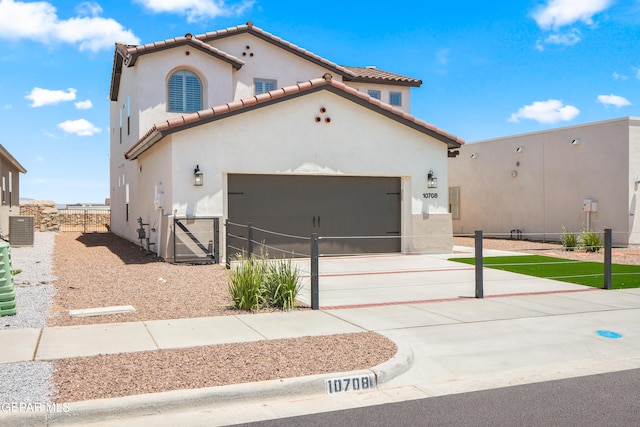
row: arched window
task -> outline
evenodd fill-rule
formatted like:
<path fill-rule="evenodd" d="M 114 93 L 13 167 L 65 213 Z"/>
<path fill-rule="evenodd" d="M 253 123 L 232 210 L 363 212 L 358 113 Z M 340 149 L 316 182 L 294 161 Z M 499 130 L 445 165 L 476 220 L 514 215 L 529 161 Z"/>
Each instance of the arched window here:
<path fill-rule="evenodd" d="M 180 112 L 194 112 L 202 109 L 202 85 L 199 78 L 193 72 L 185 70 L 180 70 L 171 75 L 169 82 L 169 111 Z"/>

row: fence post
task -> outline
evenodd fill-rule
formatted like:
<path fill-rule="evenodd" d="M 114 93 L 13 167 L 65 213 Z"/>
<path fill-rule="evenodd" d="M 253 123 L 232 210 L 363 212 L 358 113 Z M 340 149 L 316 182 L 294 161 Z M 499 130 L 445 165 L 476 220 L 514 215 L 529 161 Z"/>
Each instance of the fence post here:
<path fill-rule="evenodd" d="M 610 290 L 612 285 L 612 229 L 605 229 L 604 248 L 604 289 Z"/>
<path fill-rule="evenodd" d="M 219 218 L 215 217 L 217 218 L 213 218 L 213 226 L 214 230 L 213 243 L 214 247 L 213 248 L 213 254 L 214 263 L 220 263 L 220 247 L 219 249 L 220 243 L 220 223 Z"/>
<path fill-rule="evenodd" d="M 250 221 L 248 224 L 247 222 L 248 232 L 248 257 L 251 258 L 254 249 L 253 246 L 253 229 L 252 224 Z"/>
<path fill-rule="evenodd" d="M 230 230 L 229 232 L 230 224 L 229 219 L 225 219 L 225 265 L 226 269 L 230 269 L 231 266 L 230 261 Z"/>
<path fill-rule="evenodd" d="M 311 306 L 312 310 L 319 310 L 319 239 L 317 233 L 313 233 L 311 236 Z"/>
<path fill-rule="evenodd" d="M 475 231 L 475 298 L 483 298 L 483 233 L 480 229 L 480 231 Z"/>

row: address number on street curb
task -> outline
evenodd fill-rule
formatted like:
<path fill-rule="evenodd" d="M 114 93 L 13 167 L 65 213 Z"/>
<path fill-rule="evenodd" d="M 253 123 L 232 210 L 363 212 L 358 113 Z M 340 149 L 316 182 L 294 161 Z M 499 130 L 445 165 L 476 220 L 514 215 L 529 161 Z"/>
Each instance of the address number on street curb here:
<path fill-rule="evenodd" d="M 367 390 L 370 389 L 375 388 L 375 384 L 373 375 L 361 375 L 363 376 L 342 377 L 344 378 L 329 379 L 325 380 L 325 383 L 327 394 L 332 394 L 351 391 Z"/>

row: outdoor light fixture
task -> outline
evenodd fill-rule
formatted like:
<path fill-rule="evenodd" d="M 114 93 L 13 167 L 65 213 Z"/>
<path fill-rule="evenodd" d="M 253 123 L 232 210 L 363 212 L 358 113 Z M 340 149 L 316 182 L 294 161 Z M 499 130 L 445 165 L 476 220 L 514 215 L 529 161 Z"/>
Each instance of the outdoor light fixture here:
<path fill-rule="evenodd" d="M 524 148 L 523 146 L 520 146 L 516 148 L 516 152 L 520 153 L 521 152 L 525 149 Z"/>
<path fill-rule="evenodd" d="M 576 138 L 571 141 L 571 145 L 578 145 L 580 140 L 580 138 Z"/>
<path fill-rule="evenodd" d="M 470 158 L 473 159 L 479 158 L 478 157 L 478 153 L 474 153 L 472 154 L 471 154 Z"/>
<path fill-rule="evenodd" d="M 427 185 L 428 188 L 437 188 L 437 179 L 434 174 L 432 170 L 430 170 L 428 174 Z"/>
<path fill-rule="evenodd" d="M 193 181 L 193 185 L 196 186 L 202 186 L 203 184 L 203 174 L 200 170 L 198 165 L 197 164 L 194 170 Z"/>

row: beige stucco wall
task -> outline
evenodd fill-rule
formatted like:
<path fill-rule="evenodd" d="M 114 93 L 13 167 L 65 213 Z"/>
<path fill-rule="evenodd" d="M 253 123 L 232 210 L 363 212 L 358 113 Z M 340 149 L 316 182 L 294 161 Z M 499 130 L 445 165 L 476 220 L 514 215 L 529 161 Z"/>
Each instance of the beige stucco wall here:
<path fill-rule="evenodd" d="M 508 235 L 515 229 L 521 230 L 527 238 L 558 240 L 563 227 L 578 232 L 588 227 L 596 231 L 613 228 L 615 244 L 626 244 L 631 231 L 630 226 L 630 197 L 635 193 L 631 186 L 630 174 L 640 173 L 638 150 L 638 119 L 621 119 L 563 128 L 467 144 L 460 149 L 460 156 L 449 160 L 449 186 L 460 188 L 460 220 L 453 220 L 453 233 L 466 234 L 479 230 L 489 233 L 504 233 Z M 587 213 L 582 209 L 585 198 L 597 201 L 597 212 Z M 630 140 L 630 128 L 635 136 Z M 577 138 L 577 144 L 570 143 Z"/>
<path fill-rule="evenodd" d="M 327 72 L 326 68 L 315 64 L 305 59 L 290 53 L 274 45 L 249 34 L 245 33 L 236 36 L 210 41 L 211 45 L 240 59 L 246 63 L 241 68 L 233 73 L 233 99 L 241 99 L 255 95 L 254 78 L 276 80 L 278 88 L 321 77 Z M 340 81 L 340 76 L 335 73 L 332 73 L 335 80 Z"/>
<path fill-rule="evenodd" d="M 402 229 L 404 233 L 403 248 L 405 252 L 451 250 L 451 224 L 447 200 L 447 148 L 445 144 L 328 91 L 320 91 L 173 134 L 132 162 L 142 166 L 144 179 L 140 180 L 139 197 L 134 197 L 133 216 L 141 214 L 146 222 L 159 215 L 148 210 L 153 203 L 154 185 L 161 180 L 166 183 L 162 217 L 177 216 L 226 216 L 226 177 L 229 173 L 350 175 L 403 177 Z M 428 190 L 438 194 L 437 198 L 424 199 L 428 171 L 432 169 L 438 177 L 438 188 Z M 193 170 L 197 163 L 204 174 L 204 186 L 195 188 L 192 183 Z M 413 232 L 421 235 L 440 234 L 437 243 L 431 238 L 413 239 Z M 169 169 L 173 175 L 168 180 L 163 172 Z M 161 242 L 158 246 L 168 248 L 168 242 Z M 318 115 L 323 119 L 319 124 L 315 119 Z M 319 112 L 322 107 L 327 108 L 325 113 Z M 327 125 L 325 118 L 332 119 Z"/>

